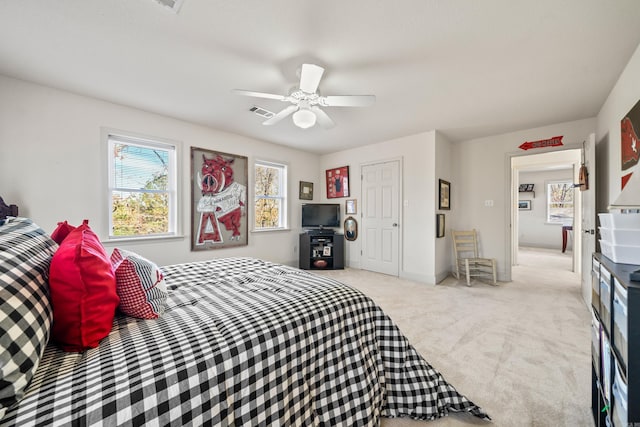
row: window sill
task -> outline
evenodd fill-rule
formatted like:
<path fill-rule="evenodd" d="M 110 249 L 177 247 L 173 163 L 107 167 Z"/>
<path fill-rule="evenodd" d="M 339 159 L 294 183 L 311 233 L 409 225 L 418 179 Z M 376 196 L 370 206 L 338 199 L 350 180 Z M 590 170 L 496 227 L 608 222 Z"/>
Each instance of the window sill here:
<path fill-rule="evenodd" d="M 289 228 L 267 228 L 263 229 L 253 229 L 252 228 L 251 233 L 259 233 L 272 232 L 276 232 L 291 231 L 291 229 Z"/>
<path fill-rule="evenodd" d="M 100 241 L 105 245 L 116 245 L 120 243 L 125 243 L 129 244 L 134 243 L 155 243 L 163 241 L 182 240 L 186 237 L 183 235 L 165 235 L 163 236 L 135 237 L 110 238 Z"/>

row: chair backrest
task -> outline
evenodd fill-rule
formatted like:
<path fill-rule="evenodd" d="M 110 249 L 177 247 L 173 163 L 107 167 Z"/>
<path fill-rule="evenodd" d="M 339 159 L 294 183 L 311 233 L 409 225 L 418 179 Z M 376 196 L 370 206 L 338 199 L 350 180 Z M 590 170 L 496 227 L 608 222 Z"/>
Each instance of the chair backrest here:
<path fill-rule="evenodd" d="M 453 242 L 454 250 L 456 259 L 467 258 L 478 258 L 477 234 L 475 229 L 467 231 L 458 231 L 452 230 Z"/>

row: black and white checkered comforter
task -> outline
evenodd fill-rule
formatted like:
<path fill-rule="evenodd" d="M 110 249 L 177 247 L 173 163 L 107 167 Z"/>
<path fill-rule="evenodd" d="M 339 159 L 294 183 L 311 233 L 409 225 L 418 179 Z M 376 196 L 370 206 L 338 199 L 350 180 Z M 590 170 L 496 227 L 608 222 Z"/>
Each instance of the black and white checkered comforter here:
<path fill-rule="evenodd" d="M 379 424 L 380 416 L 408 416 L 427 420 L 446 415 L 450 412 L 467 411 L 481 418 L 488 418 L 481 409 L 459 394 L 416 351 L 382 310 L 366 296 L 351 287 L 289 267 L 249 258 L 231 258 L 163 267 L 170 294 L 166 313 L 159 319 L 145 320 L 116 316 L 112 333 L 96 348 L 80 354 L 66 353 L 51 345 L 47 348 L 25 398 L 0 421 L 1 426 L 50 425 L 244 425 L 248 426 L 295 425 L 358 426 Z"/>

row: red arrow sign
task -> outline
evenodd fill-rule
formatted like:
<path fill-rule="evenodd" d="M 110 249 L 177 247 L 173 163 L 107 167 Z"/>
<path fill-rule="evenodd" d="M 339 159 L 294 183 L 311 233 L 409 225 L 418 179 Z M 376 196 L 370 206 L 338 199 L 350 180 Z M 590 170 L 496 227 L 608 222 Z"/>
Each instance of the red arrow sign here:
<path fill-rule="evenodd" d="M 559 146 L 563 146 L 562 140 L 563 136 L 556 136 L 551 138 L 542 140 L 526 142 L 520 145 L 519 148 L 525 150 L 537 148 L 541 148 Z"/>

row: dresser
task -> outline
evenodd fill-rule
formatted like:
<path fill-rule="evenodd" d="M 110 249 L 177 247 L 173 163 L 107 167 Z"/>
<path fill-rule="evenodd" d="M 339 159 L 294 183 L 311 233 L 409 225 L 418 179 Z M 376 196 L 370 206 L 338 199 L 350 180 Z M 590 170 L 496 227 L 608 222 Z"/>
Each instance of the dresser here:
<path fill-rule="evenodd" d="M 596 427 L 607 426 L 619 427 L 640 426 L 640 282 L 629 281 L 630 272 L 640 269 L 640 265 L 618 264 L 597 252 L 592 259 L 592 322 L 591 326 L 592 338 L 591 352 L 592 356 L 592 410 Z"/>

